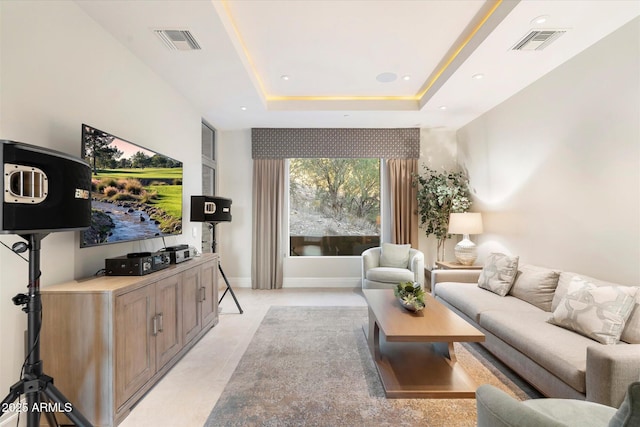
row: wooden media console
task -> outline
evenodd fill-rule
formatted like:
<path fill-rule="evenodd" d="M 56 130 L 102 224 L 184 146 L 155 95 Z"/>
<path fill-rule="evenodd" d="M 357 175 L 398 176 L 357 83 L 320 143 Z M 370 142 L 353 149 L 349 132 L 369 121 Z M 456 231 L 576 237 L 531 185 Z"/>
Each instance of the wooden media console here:
<path fill-rule="evenodd" d="M 55 385 L 81 412 L 94 426 L 111 427 L 119 424 L 150 388 L 161 379 L 178 360 L 187 353 L 204 334 L 218 322 L 218 254 L 206 254 L 145 276 L 105 276 L 82 279 L 42 288 L 43 317 L 41 335 L 41 355 L 46 373 L 54 378 Z"/>

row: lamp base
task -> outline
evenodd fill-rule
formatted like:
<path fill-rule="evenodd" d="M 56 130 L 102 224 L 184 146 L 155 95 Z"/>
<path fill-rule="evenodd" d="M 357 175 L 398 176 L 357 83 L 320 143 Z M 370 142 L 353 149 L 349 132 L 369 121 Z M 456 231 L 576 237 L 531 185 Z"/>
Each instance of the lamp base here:
<path fill-rule="evenodd" d="M 473 265 L 477 258 L 477 246 L 469 239 L 469 235 L 465 234 L 462 240 L 455 246 L 454 251 L 455 256 L 458 262 L 463 265 L 468 266 Z"/>

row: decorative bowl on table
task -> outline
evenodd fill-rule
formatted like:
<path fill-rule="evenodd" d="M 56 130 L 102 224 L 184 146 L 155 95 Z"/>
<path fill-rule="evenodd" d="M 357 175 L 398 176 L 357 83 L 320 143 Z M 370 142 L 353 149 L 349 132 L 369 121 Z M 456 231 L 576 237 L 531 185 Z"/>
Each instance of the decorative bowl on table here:
<path fill-rule="evenodd" d="M 424 296 L 424 291 L 417 282 L 400 282 L 394 289 L 394 294 L 402 306 L 406 309 L 413 312 L 421 311 L 425 307 Z"/>

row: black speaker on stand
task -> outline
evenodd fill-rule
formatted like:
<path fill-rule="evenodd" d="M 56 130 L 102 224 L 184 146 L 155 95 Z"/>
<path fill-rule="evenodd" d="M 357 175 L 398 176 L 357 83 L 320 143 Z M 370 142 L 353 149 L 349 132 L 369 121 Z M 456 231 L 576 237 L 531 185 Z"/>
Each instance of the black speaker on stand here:
<path fill-rule="evenodd" d="M 59 152 L 13 141 L 0 140 L 0 161 L 5 175 L 2 183 L 3 197 L 0 213 L 0 234 L 17 234 L 28 242 L 16 242 L 11 249 L 16 254 L 29 251 L 29 278 L 27 294 L 18 294 L 12 299 L 15 305 L 20 305 L 28 317 L 27 330 L 28 352 L 19 381 L 10 387 L 9 393 L 1 403 L 0 415 L 4 414 L 17 399 L 18 404 L 12 405 L 27 413 L 27 427 L 39 427 L 42 412 L 51 427 L 58 425 L 51 408 L 61 411 L 78 427 L 91 427 L 91 423 L 84 417 L 54 385 L 53 378 L 45 374 L 40 356 L 40 334 L 42 323 L 42 304 L 40 290 L 40 256 L 41 242 L 50 232 L 79 230 L 88 228 L 90 224 L 90 213 L 91 168 L 86 162 Z M 26 406 L 18 401 L 22 394 L 26 395 Z"/>
<path fill-rule="evenodd" d="M 191 213 L 190 220 L 193 222 L 208 222 L 212 232 L 212 252 L 216 253 L 216 239 L 215 226 L 221 222 L 232 222 L 231 209 L 232 199 L 208 196 L 191 196 Z M 243 311 L 223 270 L 220 262 L 219 265 L 219 270 L 226 284 L 226 288 L 219 300 L 219 304 L 228 292 L 231 294 L 241 315 Z"/>

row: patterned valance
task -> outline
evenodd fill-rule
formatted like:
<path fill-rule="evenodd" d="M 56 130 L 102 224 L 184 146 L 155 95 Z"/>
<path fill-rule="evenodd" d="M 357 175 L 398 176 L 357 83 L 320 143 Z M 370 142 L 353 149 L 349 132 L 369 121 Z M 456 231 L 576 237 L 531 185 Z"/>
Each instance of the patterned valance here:
<path fill-rule="evenodd" d="M 263 158 L 391 158 L 419 158 L 420 146 L 420 133 L 418 128 L 398 128 L 392 129 L 380 128 L 252 128 L 252 158 L 256 159 Z"/>

